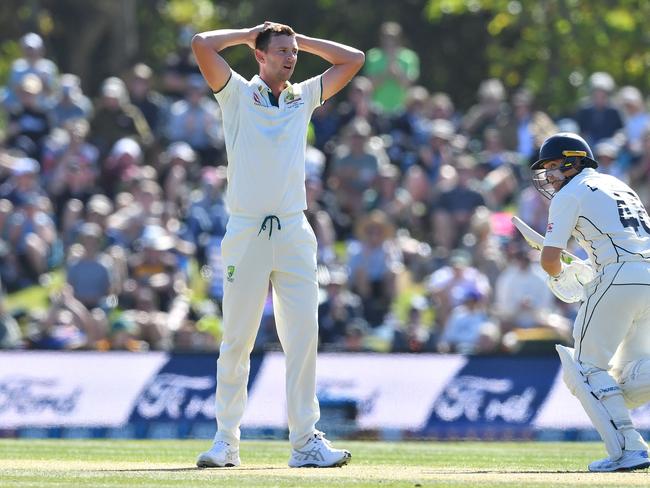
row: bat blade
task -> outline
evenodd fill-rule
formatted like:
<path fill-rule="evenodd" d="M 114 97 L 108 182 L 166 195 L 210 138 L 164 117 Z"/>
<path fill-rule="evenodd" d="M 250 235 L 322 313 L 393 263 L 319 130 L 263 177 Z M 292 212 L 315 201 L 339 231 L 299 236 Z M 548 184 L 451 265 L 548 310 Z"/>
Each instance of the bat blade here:
<path fill-rule="evenodd" d="M 517 216 L 513 216 L 511 220 L 514 225 L 522 235 L 528 244 L 534 249 L 541 250 L 543 247 L 544 238 Z M 562 250 L 561 257 L 562 261 L 568 264 L 574 261 L 581 261 L 581 259 L 566 250 Z"/>

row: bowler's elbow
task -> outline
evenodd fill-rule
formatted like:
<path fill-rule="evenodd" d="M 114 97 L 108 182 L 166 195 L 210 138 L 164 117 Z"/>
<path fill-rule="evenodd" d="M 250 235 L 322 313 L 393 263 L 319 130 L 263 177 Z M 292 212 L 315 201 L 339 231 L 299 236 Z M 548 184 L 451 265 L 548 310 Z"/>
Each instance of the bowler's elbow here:
<path fill-rule="evenodd" d="M 199 32 L 198 34 L 194 34 L 194 36 L 192 38 L 192 47 L 197 46 L 198 46 L 205 43 L 205 37 Z"/>
<path fill-rule="evenodd" d="M 192 37 L 191 44 L 193 51 L 195 51 L 202 48 L 206 46 L 206 38 L 201 34 L 203 33 L 197 33 Z"/>

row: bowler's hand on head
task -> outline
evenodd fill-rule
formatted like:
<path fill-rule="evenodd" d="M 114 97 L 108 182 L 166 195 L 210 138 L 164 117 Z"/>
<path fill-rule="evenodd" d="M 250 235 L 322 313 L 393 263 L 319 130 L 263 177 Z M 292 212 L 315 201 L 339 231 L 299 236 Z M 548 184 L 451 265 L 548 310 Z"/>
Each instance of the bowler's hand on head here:
<path fill-rule="evenodd" d="M 249 29 L 248 39 L 247 37 L 246 43 L 250 48 L 254 50 L 257 37 L 262 30 L 274 22 L 269 21 L 265 21 L 265 22 Z"/>

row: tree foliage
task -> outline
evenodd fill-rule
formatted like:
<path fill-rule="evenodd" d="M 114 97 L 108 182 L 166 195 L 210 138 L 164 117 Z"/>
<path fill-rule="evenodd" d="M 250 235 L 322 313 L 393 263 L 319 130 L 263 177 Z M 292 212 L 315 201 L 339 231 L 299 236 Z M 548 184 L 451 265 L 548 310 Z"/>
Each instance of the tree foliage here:
<path fill-rule="evenodd" d="M 167 56 L 176 50 L 181 37 L 187 42 L 187 36 L 178 36 L 188 24 L 194 30 L 253 26 L 266 20 L 288 23 L 299 32 L 340 41 L 367 50 L 377 45 L 380 23 L 389 20 L 397 21 L 404 28 L 404 43 L 421 55 L 421 76 L 419 81 L 431 91 L 446 90 L 463 106 L 471 103 L 478 83 L 488 68 L 479 55 L 469 66 L 459 54 L 459 46 L 484 45 L 486 36 L 482 18 L 450 18 L 433 28 L 426 15 L 427 0 L 401 0 L 397 2 L 385 0 L 314 0 L 303 2 L 292 0 L 92 0 L 3 0 L 0 5 L 0 53 L 11 53 L 2 58 L 8 62 L 18 52 L 16 40 L 29 29 L 38 32 L 45 38 L 48 55 L 57 60 L 62 71 L 74 72 L 82 77 L 85 89 L 94 94 L 102 79 L 110 75 L 121 74 L 136 61 L 145 61 L 156 70 L 161 69 Z M 247 47 L 240 46 L 226 50 L 225 56 L 234 68 L 246 75 L 252 74 L 257 68 Z M 296 79 L 303 78 L 326 66 L 321 59 L 303 54 L 297 67 Z M 5 79 L 6 69 L 0 59 L 0 82 Z"/>
<path fill-rule="evenodd" d="M 489 76 L 500 77 L 509 88 L 528 86 L 538 95 L 538 101 L 555 116 L 573 112 L 577 98 L 585 94 L 585 82 L 592 72 L 602 70 L 610 72 L 619 84 L 632 84 L 649 92 L 650 38 L 644 22 L 650 17 L 650 2 L 635 0 L 600 1 L 576 0 L 315 0 L 300 2 L 289 0 L 3 0 L 0 4 L 0 82 L 4 81 L 10 61 L 18 55 L 17 39 L 30 29 L 44 36 L 49 55 L 58 61 L 61 70 L 78 74 L 84 81 L 84 88 L 93 93 L 105 77 L 123 73 L 136 62 L 145 61 L 156 70 L 162 69 L 166 57 L 178 49 L 179 41 L 187 46 L 191 32 L 207 29 L 245 27 L 272 20 L 290 24 L 299 32 L 340 41 L 367 51 L 377 44 L 381 22 L 392 20 L 402 24 L 405 44 L 421 56 L 421 76 L 419 82 L 431 91 L 447 91 L 462 110 L 473 104 L 479 82 Z M 247 76 L 255 72 L 256 66 L 248 48 L 239 45 L 224 54 L 233 66 Z M 302 55 L 295 78 L 304 78 L 325 65 L 315 56 Z"/>
<path fill-rule="evenodd" d="M 586 94 L 586 82 L 590 74 L 596 71 L 608 71 L 620 85 L 632 84 L 646 91 L 650 88 L 650 53 L 648 49 L 650 40 L 646 23 L 650 13 L 650 3 L 642 0 L 626 0 L 595 2 L 584 0 L 428 0 L 427 18 L 436 25 L 444 25 L 451 19 L 468 19 L 482 14 L 486 20 L 485 27 L 489 37 L 483 53 L 467 52 L 467 59 L 486 56 L 489 67 L 487 75 L 501 78 L 508 87 L 528 86 L 538 95 L 538 100 L 556 116 L 572 111 L 577 98 Z"/>

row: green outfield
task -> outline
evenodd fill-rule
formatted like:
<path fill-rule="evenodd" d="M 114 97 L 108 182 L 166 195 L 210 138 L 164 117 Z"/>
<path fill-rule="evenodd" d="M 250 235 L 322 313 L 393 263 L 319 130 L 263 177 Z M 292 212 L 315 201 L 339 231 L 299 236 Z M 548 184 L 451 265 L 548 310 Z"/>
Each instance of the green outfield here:
<path fill-rule="evenodd" d="M 467 442 L 337 442 L 351 449 L 353 456 L 351 464 L 342 468 L 324 469 L 291 469 L 287 467 L 288 443 L 279 441 L 243 442 L 241 452 L 242 466 L 238 468 L 198 470 L 194 465 L 195 456 L 210 443 L 203 441 L 54 440 L 0 440 L 0 484 L 3 488 L 24 487 L 152 487 L 283 487 L 422 487 L 433 486 L 456 487 L 536 487 L 569 486 L 607 487 L 620 486 L 650 486 L 650 472 L 592 474 L 585 471 L 587 463 L 605 454 L 601 443 Z"/>

